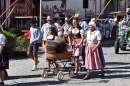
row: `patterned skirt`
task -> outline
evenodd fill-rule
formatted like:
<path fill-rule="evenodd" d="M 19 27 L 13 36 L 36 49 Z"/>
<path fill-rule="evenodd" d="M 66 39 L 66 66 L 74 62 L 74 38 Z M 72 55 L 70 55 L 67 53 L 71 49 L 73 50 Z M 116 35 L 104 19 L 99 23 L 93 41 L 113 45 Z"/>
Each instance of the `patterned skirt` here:
<path fill-rule="evenodd" d="M 96 48 L 96 44 L 88 44 L 86 51 L 86 56 L 85 65 L 86 69 L 101 69 L 102 67 L 102 63 L 100 57 L 99 50 L 97 49 L 96 51 L 92 52 L 92 50 L 95 46 Z"/>
<path fill-rule="evenodd" d="M 76 57 L 83 55 L 82 54 L 83 45 L 81 44 L 80 46 L 76 47 L 77 43 L 78 45 L 82 39 L 78 38 L 74 39 L 73 38 L 72 44 L 73 56 Z"/>

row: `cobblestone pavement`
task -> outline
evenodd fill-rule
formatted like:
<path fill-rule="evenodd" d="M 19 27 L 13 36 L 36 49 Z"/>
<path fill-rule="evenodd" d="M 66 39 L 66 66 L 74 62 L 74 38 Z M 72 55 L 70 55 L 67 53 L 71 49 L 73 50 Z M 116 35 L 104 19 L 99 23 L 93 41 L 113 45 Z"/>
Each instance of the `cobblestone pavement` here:
<path fill-rule="evenodd" d="M 8 71 L 9 77 L 6 77 L 6 78 L 5 82 L 6 86 L 43 86 L 79 86 L 130 86 L 130 51 L 120 51 L 120 54 L 114 54 L 114 41 L 104 41 L 102 44 L 105 58 L 106 62 L 106 69 L 105 67 L 106 73 L 106 77 L 102 79 L 99 77 L 100 71 L 96 70 L 91 71 L 91 79 L 89 80 L 82 80 L 82 79 L 85 75 L 85 71 L 83 70 L 82 69 L 79 73 L 79 75 L 75 76 L 71 79 L 67 76 L 69 75 L 65 75 L 63 80 L 62 81 L 58 81 L 56 76 L 52 75 L 52 72 L 50 72 L 48 78 L 45 78 L 45 79 L 41 77 L 41 73 L 43 69 L 44 68 L 46 67 L 46 63 L 45 59 L 44 54 L 41 53 L 43 52 L 39 52 L 39 58 L 40 62 L 38 65 L 38 70 L 36 71 L 31 71 L 31 69 L 33 66 L 33 61 L 27 57 L 23 57 L 19 58 L 10 59 L 10 69 L 6 71 Z M 66 73 L 69 71 L 65 71 L 62 73 Z M 62 66 L 61 62 L 60 65 Z"/>

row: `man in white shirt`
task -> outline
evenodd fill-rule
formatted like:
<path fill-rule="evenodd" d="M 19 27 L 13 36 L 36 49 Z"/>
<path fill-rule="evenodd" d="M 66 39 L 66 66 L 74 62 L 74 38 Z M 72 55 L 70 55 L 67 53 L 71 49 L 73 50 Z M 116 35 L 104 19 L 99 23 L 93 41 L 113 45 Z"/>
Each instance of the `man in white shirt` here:
<path fill-rule="evenodd" d="M 61 22 L 62 20 L 62 26 L 64 23 L 65 14 L 66 10 L 64 4 L 61 4 L 61 7 L 59 8 L 60 18 Z"/>
<path fill-rule="evenodd" d="M 53 11 L 54 15 L 55 18 L 59 18 L 59 10 L 55 4 Z"/>

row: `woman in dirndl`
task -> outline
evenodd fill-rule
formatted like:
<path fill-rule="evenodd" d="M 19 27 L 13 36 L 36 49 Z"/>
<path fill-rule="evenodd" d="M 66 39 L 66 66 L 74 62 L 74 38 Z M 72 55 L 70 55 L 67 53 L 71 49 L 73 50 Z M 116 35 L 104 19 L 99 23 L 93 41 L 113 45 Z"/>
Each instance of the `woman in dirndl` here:
<path fill-rule="evenodd" d="M 0 85 L 4 86 L 4 81 L 3 83 L 5 75 L 4 72 L 4 70 L 9 68 L 9 60 L 7 50 L 5 46 L 6 37 L 4 36 L 3 31 L 4 30 L 0 29 Z"/>
<path fill-rule="evenodd" d="M 96 26 L 95 22 L 90 22 L 89 25 L 89 32 L 88 30 L 86 39 L 87 40 L 86 45 L 87 46 L 86 49 L 86 57 L 85 66 L 87 70 L 87 72 L 86 76 L 82 79 L 86 80 L 90 79 L 90 75 L 89 77 L 90 73 L 90 70 L 101 69 L 101 73 L 100 77 L 104 77 L 105 73 L 104 71 L 105 63 L 105 62 L 102 49 L 100 45 L 101 45 L 102 36 L 100 32 L 101 31 L 96 30 Z"/>
<path fill-rule="evenodd" d="M 83 48 L 82 44 L 84 39 L 84 32 L 82 28 L 80 26 L 78 20 L 78 18 L 74 18 L 72 22 L 73 26 L 72 24 L 72 27 L 69 28 L 69 38 L 68 36 L 69 40 L 69 44 L 72 45 L 73 54 L 75 66 L 75 70 L 74 74 L 77 75 L 80 67 L 79 60 L 79 56 L 81 56 L 82 52 L 82 48 Z"/>

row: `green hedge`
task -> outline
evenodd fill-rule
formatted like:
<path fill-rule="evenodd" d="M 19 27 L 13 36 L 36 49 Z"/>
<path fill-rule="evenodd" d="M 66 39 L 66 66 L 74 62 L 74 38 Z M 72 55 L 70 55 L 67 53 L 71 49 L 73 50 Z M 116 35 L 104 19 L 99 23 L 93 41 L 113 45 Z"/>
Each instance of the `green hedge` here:
<path fill-rule="evenodd" d="M 8 31 L 9 32 L 16 35 L 16 36 L 20 36 L 21 34 L 21 33 L 20 29 L 14 28 L 9 28 Z"/>
<path fill-rule="evenodd" d="M 13 55 L 13 51 L 15 50 L 15 47 L 16 35 L 11 33 L 7 31 L 4 31 L 4 33 L 6 37 L 6 45 L 8 48 L 8 52 L 10 57 L 14 56 Z"/>
<path fill-rule="evenodd" d="M 17 37 L 15 44 L 16 46 L 16 50 L 19 51 L 26 51 L 29 43 L 29 40 L 24 36 L 21 36 Z"/>
<path fill-rule="evenodd" d="M 7 42 L 6 40 L 6 46 L 8 47 L 9 57 L 15 57 L 26 56 L 26 52 L 29 42 L 29 41 L 25 36 L 21 35 L 19 31 L 15 28 L 10 28 L 8 31 L 4 30 L 4 33 L 6 37 Z"/>

